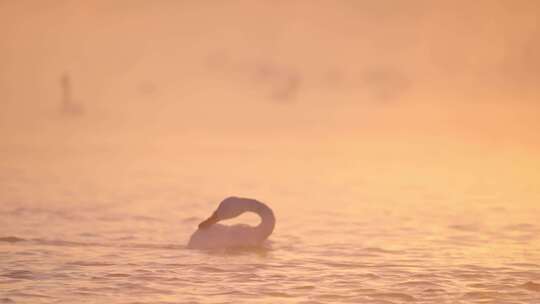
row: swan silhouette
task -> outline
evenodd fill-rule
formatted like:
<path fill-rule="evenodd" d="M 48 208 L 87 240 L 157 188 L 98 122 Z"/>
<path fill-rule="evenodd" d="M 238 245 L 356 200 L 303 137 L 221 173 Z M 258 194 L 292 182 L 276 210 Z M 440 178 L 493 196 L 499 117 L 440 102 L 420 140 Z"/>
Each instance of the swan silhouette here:
<path fill-rule="evenodd" d="M 275 225 L 275 219 L 273 211 L 265 204 L 254 199 L 235 197 L 228 197 L 221 202 L 215 212 L 207 219 L 200 223 L 197 230 L 192 234 L 187 247 L 193 249 L 212 249 L 242 247 L 255 247 L 261 245 L 273 232 Z M 219 221 L 234 218 L 245 212 L 253 212 L 260 216 L 261 220 L 260 224 L 255 227 L 243 224 L 239 224 L 230 226 L 217 224 Z"/>
<path fill-rule="evenodd" d="M 71 85 L 71 79 L 68 73 L 64 73 L 61 78 L 62 96 L 62 112 L 67 115 L 75 116 L 84 114 L 84 107 L 79 103 L 73 100 L 71 92 L 72 92 Z"/>

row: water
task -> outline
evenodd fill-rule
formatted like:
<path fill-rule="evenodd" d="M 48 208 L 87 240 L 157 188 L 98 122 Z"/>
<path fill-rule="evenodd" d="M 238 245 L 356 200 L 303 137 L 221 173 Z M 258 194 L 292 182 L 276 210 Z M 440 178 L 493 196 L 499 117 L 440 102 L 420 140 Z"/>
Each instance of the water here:
<path fill-rule="evenodd" d="M 540 303 L 540 142 L 538 1 L 132 1 L 0 1 L 0 304 L 11 303 L 407 303 L 492 304 Z M 208 251 L 187 250 L 186 243 L 200 221 L 209 216 L 223 198 L 234 195 L 259 199 L 272 207 L 278 221 L 269 242 L 260 248 Z M 255 216 L 245 215 L 231 222 L 258 223 Z"/>
<path fill-rule="evenodd" d="M 0 166 L 0 303 L 436 303 L 540 303 L 540 259 L 539 188 L 529 159 L 502 156 L 488 158 L 472 153 L 460 158 L 454 155 L 408 156 L 400 152 L 401 158 L 389 153 L 322 151 L 307 153 L 291 149 L 241 149 L 228 147 L 204 147 L 164 152 L 147 148 L 140 150 L 106 146 L 71 147 L 40 149 L 6 148 Z M 209 251 L 188 250 L 184 246 L 198 223 L 212 212 L 220 200 L 230 194 L 254 197 L 269 204 L 276 214 L 277 226 L 268 243 L 262 248 Z M 257 223 L 256 217 L 246 215 L 235 222 Z"/>

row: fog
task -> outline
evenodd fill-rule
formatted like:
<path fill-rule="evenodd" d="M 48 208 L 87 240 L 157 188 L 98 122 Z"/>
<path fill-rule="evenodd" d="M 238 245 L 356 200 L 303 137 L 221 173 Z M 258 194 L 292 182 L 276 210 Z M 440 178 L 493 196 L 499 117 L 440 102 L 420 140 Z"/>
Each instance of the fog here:
<path fill-rule="evenodd" d="M 1 303 L 112 303 L 297 303 L 538 303 L 540 287 L 540 41 L 540 0 L 301 0 L 218 1 L 142 0 L 0 0 L 0 269 Z M 200 244 L 216 246 L 216 253 L 186 249 L 189 240 L 205 231 L 218 234 Z M 231 199 L 225 206 L 221 202 L 232 195 L 261 201 Z M 255 214 L 229 220 L 244 212 Z"/>
<path fill-rule="evenodd" d="M 379 151 L 397 143 L 420 146 L 461 145 L 491 149 L 534 149 L 538 146 L 539 114 L 540 47 L 538 21 L 540 10 L 537 1 L 486 1 L 467 1 L 170 1 L 0 1 L 0 103 L 0 134 L 4 147 L 52 147 L 66 145 L 122 143 L 143 149 L 153 146 L 180 149 L 195 145 L 266 146 L 297 148 L 344 149 L 360 145 Z M 76 109 L 67 110 L 62 104 L 67 99 Z M 70 92 L 67 98 L 65 86 L 62 79 L 68 79 Z"/>

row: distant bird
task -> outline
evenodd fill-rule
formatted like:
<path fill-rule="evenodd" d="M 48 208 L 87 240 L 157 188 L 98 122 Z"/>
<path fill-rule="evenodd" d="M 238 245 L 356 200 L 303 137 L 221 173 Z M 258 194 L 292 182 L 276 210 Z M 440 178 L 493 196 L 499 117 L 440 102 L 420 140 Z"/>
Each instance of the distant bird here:
<path fill-rule="evenodd" d="M 298 94 L 302 84 L 302 78 L 300 74 L 293 69 L 289 68 L 276 66 L 268 63 L 264 63 L 257 66 L 255 77 L 257 81 L 269 84 L 271 92 L 270 97 L 275 101 L 284 103 L 287 102 L 293 102 Z"/>
<path fill-rule="evenodd" d="M 75 102 L 72 98 L 72 92 L 71 83 L 69 75 L 66 73 L 61 76 L 62 99 L 61 102 L 61 109 L 62 113 L 69 115 L 82 115 L 84 112 L 84 107 L 79 103 Z"/>
<path fill-rule="evenodd" d="M 229 197 L 221 202 L 215 212 L 207 219 L 199 224 L 198 228 L 191 237 L 188 244 L 188 248 L 197 249 L 215 249 L 245 247 L 256 247 L 261 245 L 273 232 L 275 225 L 275 219 L 273 211 L 265 204 L 254 199 L 234 197 Z M 262 222 L 256 227 L 243 224 L 229 226 L 216 223 L 220 222 L 218 221 L 234 218 L 245 212 L 253 212 L 260 216 Z"/>

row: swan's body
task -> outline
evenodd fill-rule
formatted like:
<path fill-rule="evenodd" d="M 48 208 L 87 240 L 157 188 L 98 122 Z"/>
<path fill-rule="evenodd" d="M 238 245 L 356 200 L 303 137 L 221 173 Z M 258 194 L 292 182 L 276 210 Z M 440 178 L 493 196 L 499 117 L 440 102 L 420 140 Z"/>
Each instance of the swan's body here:
<path fill-rule="evenodd" d="M 265 204 L 253 199 L 230 197 L 221 202 L 217 210 L 206 220 L 199 225 L 199 229 L 194 232 L 189 241 L 188 248 L 199 249 L 209 249 L 260 246 L 271 234 L 275 226 L 275 218 L 272 210 Z M 236 217 L 245 212 L 253 212 L 260 216 L 261 222 L 259 225 L 254 227 L 242 224 L 229 226 L 216 223 L 220 221 Z"/>

